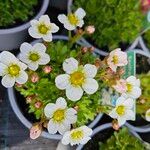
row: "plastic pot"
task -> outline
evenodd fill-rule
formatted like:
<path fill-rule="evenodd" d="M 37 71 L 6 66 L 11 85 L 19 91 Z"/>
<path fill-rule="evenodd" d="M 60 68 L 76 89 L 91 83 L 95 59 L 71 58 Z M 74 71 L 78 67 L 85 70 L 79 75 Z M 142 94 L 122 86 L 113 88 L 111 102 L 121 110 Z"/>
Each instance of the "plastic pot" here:
<path fill-rule="evenodd" d="M 80 42 L 82 42 L 88 46 L 91 47 L 95 47 L 95 51 L 102 56 L 106 56 L 110 53 L 105 51 L 101 49 L 100 49 L 97 47 L 96 47 L 89 42 L 89 41 L 84 38 L 79 39 L 82 41 Z M 126 50 L 130 50 L 135 49 L 135 48 L 138 44 L 138 40 L 139 38 L 138 36 L 135 40 Z M 67 9 L 69 14 L 71 12 L 71 8 L 73 4 L 73 0 L 68 0 Z"/>
<path fill-rule="evenodd" d="M 93 132 L 92 137 L 93 137 L 100 132 L 104 131 L 104 130 L 112 128 L 112 124 L 110 123 L 106 123 L 108 124 L 104 124 L 94 129 Z M 131 130 L 129 130 L 131 134 L 140 139 L 141 140 L 140 136 L 135 132 Z M 78 150 L 82 150 L 85 145 L 80 145 L 75 149 Z"/>
<path fill-rule="evenodd" d="M 0 51 L 7 50 L 11 51 L 11 50 L 19 48 L 20 45 L 25 41 L 28 36 L 28 29 L 30 26 L 30 21 L 28 21 L 28 22 L 16 27 L 5 29 L 0 29 Z M 37 19 L 46 12 L 47 9 L 49 4 L 49 0 L 43 0 L 42 3 L 40 10 L 38 12 L 34 18 L 33 16 L 33 19 Z"/>
<path fill-rule="evenodd" d="M 29 129 L 32 127 L 32 123 L 23 115 L 23 113 L 20 108 L 17 102 L 17 98 L 16 96 L 15 89 L 13 88 L 8 88 L 7 90 L 10 103 L 12 108 L 14 112 L 18 118 L 22 123 L 23 124 Z M 43 131 L 41 135 L 41 136 L 45 138 L 52 139 L 60 140 L 62 137 L 62 135 L 58 134 L 53 135 L 48 133 L 49 132 Z M 100 115 L 97 115 L 93 121 L 89 123 L 88 127 L 93 128 L 98 122 L 101 119 L 102 115 L 103 114 L 98 114 Z M 68 37 L 64 36 L 59 36 L 59 35 L 57 36 L 53 36 L 53 40 L 68 40 Z M 31 43 L 33 44 L 37 42 L 39 42 L 42 40 L 37 40 L 33 42 Z M 82 43 L 78 42 L 77 43 L 77 44 L 81 44 L 82 46 Z"/>
<path fill-rule="evenodd" d="M 67 0 L 50 0 L 50 6 L 53 7 L 57 8 L 61 10 L 66 10 L 67 8 Z"/>

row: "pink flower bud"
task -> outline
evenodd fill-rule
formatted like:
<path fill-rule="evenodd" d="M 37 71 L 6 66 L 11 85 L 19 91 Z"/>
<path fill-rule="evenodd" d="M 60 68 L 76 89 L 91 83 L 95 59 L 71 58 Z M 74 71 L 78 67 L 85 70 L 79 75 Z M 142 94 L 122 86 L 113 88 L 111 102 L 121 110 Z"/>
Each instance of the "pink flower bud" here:
<path fill-rule="evenodd" d="M 81 50 L 84 55 L 88 50 L 88 48 L 87 47 L 83 47 Z"/>
<path fill-rule="evenodd" d="M 86 29 L 86 33 L 89 34 L 93 34 L 95 31 L 95 27 L 91 25 L 92 26 L 87 26 Z"/>
<path fill-rule="evenodd" d="M 48 66 L 44 66 L 43 69 L 44 73 L 48 74 L 49 73 L 52 71 L 52 67 L 47 65 Z"/>
<path fill-rule="evenodd" d="M 31 75 L 31 82 L 35 83 L 39 81 L 39 77 L 37 73 L 35 73 Z"/>
<path fill-rule="evenodd" d="M 33 96 L 28 96 L 27 98 L 26 96 L 26 101 L 27 103 L 31 103 L 33 98 Z"/>
<path fill-rule="evenodd" d="M 89 51 L 92 53 L 94 51 L 95 47 L 93 47 L 93 46 L 89 48 Z"/>
<path fill-rule="evenodd" d="M 30 138 L 32 139 L 36 139 L 40 136 L 42 132 L 42 128 L 41 125 L 37 124 L 38 125 L 33 125 L 30 130 Z"/>
<path fill-rule="evenodd" d="M 35 103 L 34 105 L 38 110 L 42 105 L 43 104 L 39 101 Z"/>
<path fill-rule="evenodd" d="M 117 120 L 115 120 L 112 122 L 112 126 L 114 130 L 119 130 L 119 128 L 120 128 Z"/>

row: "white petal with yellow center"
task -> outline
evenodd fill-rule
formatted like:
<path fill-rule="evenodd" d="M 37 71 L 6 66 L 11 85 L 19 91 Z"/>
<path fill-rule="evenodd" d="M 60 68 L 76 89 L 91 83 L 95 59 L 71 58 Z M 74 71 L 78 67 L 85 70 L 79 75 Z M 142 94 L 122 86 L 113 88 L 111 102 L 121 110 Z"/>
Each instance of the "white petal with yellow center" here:
<path fill-rule="evenodd" d="M 2 78 L 1 82 L 4 87 L 8 88 L 12 87 L 15 83 L 15 77 L 9 76 L 11 75 L 6 75 Z"/>

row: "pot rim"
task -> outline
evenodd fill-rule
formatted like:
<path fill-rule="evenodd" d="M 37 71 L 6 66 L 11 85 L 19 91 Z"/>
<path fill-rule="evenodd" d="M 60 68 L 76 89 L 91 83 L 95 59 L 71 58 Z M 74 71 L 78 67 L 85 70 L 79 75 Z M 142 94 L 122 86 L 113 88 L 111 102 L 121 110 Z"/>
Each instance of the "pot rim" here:
<path fill-rule="evenodd" d="M 44 14 L 47 9 L 49 4 L 49 0 L 43 0 L 41 7 L 37 14 L 34 16 L 33 17 L 33 18 L 27 21 L 27 22 L 15 27 L 10 28 L 6 29 L 0 29 L 0 35 L 4 34 L 8 34 L 18 32 L 28 28 L 30 25 L 30 21 L 34 19 L 38 19 L 43 13 L 44 11 Z"/>
<path fill-rule="evenodd" d="M 15 99 L 16 99 L 15 92 L 14 88 L 8 88 L 7 91 L 9 100 L 12 108 L 14 112 L 18 118 L 22 123 L 23 124 L 29 129 L 32 127 L 32 123 L 25 117 L 18 106 L 18 105 Z M 47 133 L 49 132 L 43 131 L 42 132 L 41 136 L 49 139 L 53 139 L 60 140 L 62 139 L 62 135 L 58 134 L 58 133 L 54 135 Z M 88 127 L 93 128 L 98 122 L 101 118 L 102 118 L 103 114 L 98 114 L 93 121 L 91 121 L 89 125 L 88 126 Z M 53 36 L 53 38 L 54 40 L 59 39 L 64 40 L 68 40 L 68 37 L 66 36 L 60 35 L 62 36 L 58 35 L 57 35 Z M 36 40 L 32 42 L 30 43 L 33 44 L 38 41 L 39 42 L 43 40 L 38 39 L 40 40 Z M 79 44 L 83 44 L 84 43 L 76 42 Z"/>

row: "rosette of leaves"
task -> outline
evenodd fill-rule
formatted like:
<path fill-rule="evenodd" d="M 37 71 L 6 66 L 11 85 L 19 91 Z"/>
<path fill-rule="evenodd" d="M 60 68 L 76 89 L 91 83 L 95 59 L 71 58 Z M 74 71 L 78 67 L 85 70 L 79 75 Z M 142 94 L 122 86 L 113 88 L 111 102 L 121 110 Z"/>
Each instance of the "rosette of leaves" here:
<path fill-rule="evenodd" d="M 34 5 L 35 7 L 38 3 L 38 0 L 1 0 L 0 3 L 0 28 L 5 28 L 5 27 L 14 25 L 14 24 L 27 21 L 29 18 L 30 17 L 34 15 L 34 10 L 35 12 Z"/>
<path fill-rule="evenodd" d="M 139 75 L 139 78 L 141 82 L 142 95 L 141 96 L 137 101 L 137 105 L 136 110 L 137 113 L 143 116 L 145 116 L 146 109 L 147 111 L 150 107 L 150 85 L 149 87 L 150 83 L 150 73 L 147 74 L 143 74 Z"/>
<path fill-rule="evenodd" d="M 127 128 L 123 128 L 121 129 L 117 132 L 113 132 L 115 133 L 104 143 L 100 143 L 100 148 L 98 149 L 103 150 L 136 150 L 134 149 L 139 150 L 145 150 L 145 146 L 144 145 L 140 140 L 135 137 L 129 132 Z"/>
<path fill-rule="evenodd" d="M 90 24 L 95 26 L 96 30 L 94 34 L 93 34 L 91 38 L 95 45 L 97 45 L 99 48 L 111 50 L 117 47 L 119 47 L 123 45 L 127 45 L 132 43 L 139 34 L 142 29 L 143 25 L 143 17 L 144 17 L 140 10 L 140 0 L 133 0 L 129 2 L 130 1 L 124 0 L 76 0 L 73 4 L 75 8 L 80 7 L 82 7 L 86 12 L 87 13 L 86 18 L 86 25 Z"/>
<path fill-rule="evenodd" d="M 70 57 L 73 57 L 79 60 L 80 60 L 81 65 L 83 62 L 83 65 L 87 63 L 94 64 L 96 57 L 90 52 L 88 52 L 84 54 L 82 54 L 81 49 L 81 47 L 76 45 L 72 48 L 69 48 L 66 43 L 67 42 L 59 41 L 58 42 L 50 43 L 47 46 L 47 53 L 50 55 L 51 59 L 50 63 L 48 65 L 52 66 L 52 71 L 48 74 L 44 73 L 43 68 L 45 66 L 40 66 L 36 72 L 36 73 L 39 77 L 39 81 L 35 83 L 31 82 L 31 78 L 25 84 L 20 87 L 16 85 L 16 89 L 26 98 L 31 97 L 31 101 L 29 104 L 28 102 L 29 108 L 28 112 L 34 114 L 36 119 L 38 120 L 42 120 L 44 115 L 44 114 L 43 110 L 47 103 L 55 103 L 57 98 L 60 97 L 64 97 L 67 101 L 67 106 L 70 107 L 77 109 L 78 113 L 77 114 L 78 119 L 77 120 L 76 126 L 79 126 L 87 124 L 94 119 L 97 114 L 97 110 L 99 106 L 101 99 L 100 90 L 104 87 L 103 83 L 99 83 L 99 90 L 95 93 L 91 95 L 87 95 L 87 94 L 83 95 L 81 99 L 79 101 L 73 102 L 66 97 L 65 91 L 61 91 L 56 87 L 55 83 L 55 79 L 59 74 L 63 74 L 64 72 L 62 68 L 62 63 L 63 65 L 64 60 Z M 36 101 L 41 103 L 40 108 L 36 108 L 35 105 Z M 34 72 L 30 70 L 28 73 L 30 78 L 35 72 Z"/>

